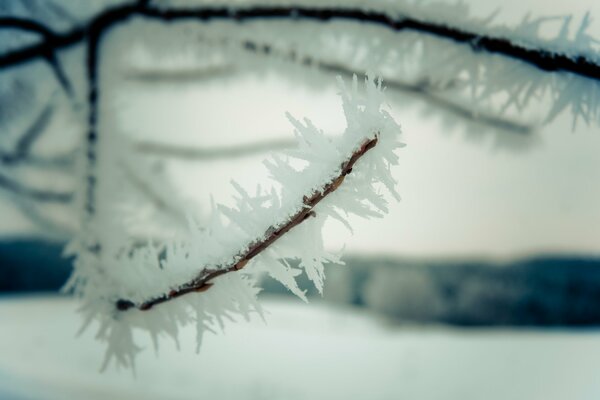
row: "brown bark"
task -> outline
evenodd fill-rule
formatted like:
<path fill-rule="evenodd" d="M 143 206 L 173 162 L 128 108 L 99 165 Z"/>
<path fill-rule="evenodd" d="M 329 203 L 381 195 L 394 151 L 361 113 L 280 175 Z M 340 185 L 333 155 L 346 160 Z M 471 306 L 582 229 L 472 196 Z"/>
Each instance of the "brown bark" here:
<path fill-rule="evenodd" d="M 342 164 L 340 174 L 325 185 L 322 191 L 317 191 L 309 197 L 305 196 L 303 200 L 303 207 L 286 222 L 279 225 L 270 227 L 265 233 L 261 239 L 255 241 L 245 250 L 237 254 L 234 258 L 235 262 L 228 266 L 203 269 L 197 277 L 166 294 L 150 299 L 138 304 L 126 299 L 119 299 L 115 305 L 118 310 L 123 311 L 133 308 L 145 311 L 157 305 L 189 293 L 206 291 L 213 285 L 210 281 L 224 274 L 241 270 L 252 259 L 270 246 L 294 227 L 300 224 L 309 217 L 316 215 L 313 210 L 316 205 L 328 195 L 335 191 L 343 183 L 344 179 L 351 172 L 355 162 L 378 143 L 377 135 L 373 138 L 367 140 Z"/>

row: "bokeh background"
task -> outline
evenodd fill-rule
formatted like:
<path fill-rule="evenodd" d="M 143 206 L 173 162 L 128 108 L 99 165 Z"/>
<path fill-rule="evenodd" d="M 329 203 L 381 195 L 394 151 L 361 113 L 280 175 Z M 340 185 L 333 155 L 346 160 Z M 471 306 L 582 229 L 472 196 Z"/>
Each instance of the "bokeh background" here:
<path fill-rule="evenodd" d="M 77 151 L 85 124 L 84 47 L 74 46 L 60 53 L 60 61 L 71 80 L 72 96 L 57 82 L 56 71 L 41 62 L 0 71 L 0 340 L 0 399 L 118 398 L 349 399 L 596 399 L 600 397 L 600 136 L 599 123 L 573 125 L 573 116 L 567 109 L 547 124 L 542 111 L 549 98 L 522 113 L 502 115 L 460 101 L 449 107 L 448 98 L 409 82 L 389 85 L 387 92 L 392 115 L 402 126 L 406 148 L 399 150 L 400 162 L 394 172 L 403 201 L 391 203 L 389 216 L 379 220 L 352 220 L 353 234 L 337 223 L 326 225 L 326 247 L 344 252 L 345 265 L 330 265 L 322 298 L 302 276 L 299 285 L 309 291 L 310 304 L 300 302 L 275 281 L 264 278 L 261 298 L 268 313 L 266 324 L 260 320 L 228 324 L 225 334 L 208 335 L 198 356 L 194 351 L 194 332 L 185 331 L 180 348 L 165 341 L 157 358 L 147 340 L 134 379 L 129 371 L 98 372 L 103 351 L 89 332 L 75 339 L 80 323 L 75 300 L 57 293 L 70 274 L 72 259 L 62 256 L 64 246 L 77 229 L 79 210 L 69 195 L 48 201 L 48 193 L 71 193 L 77 185 Z M 167 37 L 176 28 L 135 22 L 110 37 L 115 49 L 105 111 L 112 113 L 137 155 L 152 168 L 149 176 L 132 176 L 132 187 L 144 199 L 128 209 L 134 222 L 149 221 L 148 231 L 168 231 L 183 211 L 169 207 L 174 197 L 200 218 L 208 216 L 211 198 L 227 204 L 233 192 L 230 179 L 249 186 L 268 182 L 262 161 L 270 152 L 293 146 L 292 129 L 284 113 L 309 118 L 331 136 L 344 130 L 344 121 L 334 77 L 348 70 L 308 67 L 273 57 L 218 50 L 220 34 L 232 28 L 226 24 L 189 34 L 193 39 L 176 47 L 181 36 Z M 120 1 L 46 1 L 0 0 L 0 13 L 40 19 L 59 30 L 67 30 Z M 586 0 L 550 4 L 531 1 L 468 1 L 472 14 L 482 18 L 499 9 L 496 21 L 512 26 L 528 13 L 534 16 L 572 15 L 574 27 L 587 13 L 600 17 L 600 6 Z M 2 52 L 35 39 L 0 29 Z M 10 161 L 11 150 L 22 148 L 29 155 L 26 162 Z M 600 39 L 600 25 L 594 20 L 588 29 Z M 348 26 L 333 23 L 331 29 L 342 33 Z M 149 32 L 150 40 L 141 40 L 139 32 Z M 29 146 L 22 135 L 37 138 Z M 547 29 L 556 33 L 562 20 Z M 189 49 L 197 45 L 203 56 Z"/>

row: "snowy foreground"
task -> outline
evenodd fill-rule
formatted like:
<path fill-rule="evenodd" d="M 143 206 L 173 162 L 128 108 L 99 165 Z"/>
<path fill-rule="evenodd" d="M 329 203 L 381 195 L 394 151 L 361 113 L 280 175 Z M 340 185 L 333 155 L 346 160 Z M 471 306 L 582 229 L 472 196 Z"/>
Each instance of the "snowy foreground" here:
<path fill-rule="evenodd" d="M 81 322 L 74 310 L 76 304 L 70 299 L 55 297 L 0 297 L 0 399 L 129 399 L 134 398 L 157 399 L 452 399 L 517 400 L 600 399 L 600 331 L 525 331 L 403 327 L 391 326 L 373 316 L 354 309 L 341 309 L 322 303 L 305 304 L 289 299 L 265 298 L 262 302 L 269 313 L 266 326 L 260 319 L 247 323 L 230 324 L 225 335 L 207 335 L 199 356 L 194 353 L 195 341 L 193 328 L 184 332 L 179 353 L 171 344 L 161 347 L 158 360 L 150 350 L 139 355 L 136 379 L 127 371 L 110 370 L 102 374 L 98 373 L 103 350 L 88 333 L 78 340 L 73 337 Z"/>

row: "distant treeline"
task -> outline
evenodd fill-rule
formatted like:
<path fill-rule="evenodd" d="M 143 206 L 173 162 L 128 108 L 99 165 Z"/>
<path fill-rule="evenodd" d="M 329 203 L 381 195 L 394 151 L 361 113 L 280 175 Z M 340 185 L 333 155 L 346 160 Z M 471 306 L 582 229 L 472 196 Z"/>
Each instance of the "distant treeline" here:
<path fill-rule="evenodd" d="M 329 265 L 324 297 L 328 301 L 355 305 L 376 311 L 400 322 L 439 323 L 468 326 L 600 326 L 600 258 L 576 256 L 541 256 L 500 264 L 487 261 L 470 261 L 415 260 L 375 257 L 348 256 L 345 260 L 346 266 Z M 64 244 L 29 240 L 0 242 L 0 292 L 57 291 L 70 275 L 72 260 L 61 257 Z M 262 285 L 266 293 L 290 294 L 283 286 L 269 278 L 264 278 Z M 309 296 L 318 295 L 304 275 L 299 277 L 300 286 L 307 289 Z"/>
<path fill-rule="evenodd" d="M 433 261 L 351 256 L 345 259 L 346 266 L 329 266 L 323 298 L 336 302 L 353 304 L 374 310 L 400 322 L 439 323 L 468 326 L 600 326 L 600 258 L 569 256 L 540 256 L 518 261 L 500 264 L 487 261 Z M 266 292 L 286 293 L 285 289 L 272 280 L 266 278 L 262 285 Z M 299 284 L 313 296 L 318 295 L 303 275 Z"/>

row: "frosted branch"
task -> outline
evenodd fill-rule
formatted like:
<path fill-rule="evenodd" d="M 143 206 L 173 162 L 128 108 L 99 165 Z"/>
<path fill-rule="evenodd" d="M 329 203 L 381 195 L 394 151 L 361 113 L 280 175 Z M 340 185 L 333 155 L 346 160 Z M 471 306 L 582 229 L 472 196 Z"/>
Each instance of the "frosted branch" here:
<path fill-rule="evenodd" d="M 337 19 L 355 21 L 383 26 L 398 32 L 403 31 L 414 31 L 446 39 L 469 46 L 475 52 L 485 51 L 525 62 L 544 71 L 564 71 L 595 80 L 600 79 L 600 65 L 584 55 L 571 55 L 562 54 L 546 49 L 514 42 L 509 39 L 471 31 L 455 26 L 423 20 L 408 16 L 395 17 L 387 13 L 375 10 L 367 11 L 357 8 L 335 7 L 269 6 L 239 7 L 204 7 L 181 9 L 177 8 L 155 7 L 144 2 L 136 2 L 108 9 L 96 16 L 85 25 L 64 33 L 53 33 L 30 22 L 26 23 L 28 28 L 40 30 L 46 33 L 43 41 L 37 44 L 23 47 L 0 55 L 0 67 L 13 66 L 52 54 L 59 50 L 76 44 L 85 38 L 85 32 L 89 32 L 93 35 L 106 29 L 135 15 L 139 15 L 168 22 L 179 20 L 195 20 L 206 21 L 214 19 L 228 19 L 234 21 L 245 21 L 263 19 L 311 20 L 324 22 Z M 14 25 L 14 21 L 4 21 L 5 26 Z"/>
<path fill-rule="evenodd" d="M 366 78 L 364 91 L 359 89 L 356 77 L 348 89 L 340 77 L 340 92 L 347 125 L 342 135 L 334 138 L 326 136 L 308 120 L 301 122 L 289 116 L 299 145 L 281 154 L 275 154 L 263 162 L 275 185 L 266 191 L 259 187 L 255 193 L 249 193 L 237 183 L 232 183 L 237 193 L 234 207 L 214 204 L 209 219 L 200 225 L 190 218 L 187 229 L 160 238 L 158 245 L 154 240 L 135 242 L 137 232 L 128 221 L 123 201 L 135 199 L 116 198 L 115 193 L 126 187 L 131 189 L 131 180 L 115 160 L 124 144 L 116 137 L 112 136 L 113 160 L 103 158 L 105 164 L 99 167 L 97 209 L 88 222 L 87 229 L 70 243 L 69 252 L 76 255 L 74 272 L 67 286 L 82 297 L 86 322 L 99 321 L 98 339 L 108 342 L 107 362 L 114 358 L 119 364 L 130 365 L 138 349 L 133 342 L 132 329 L 139 328 L 156 337 L 163 333 L 176 338 L 179 326 L 196 321 L 199 344 L 203 332 L 223 325 L 223 319 L 238 314 L 248 317 L 251 312 L 259 310 L 253 278 L 265 271 L 305 301 L 305 293 L 298 286 L 295 278 L 303 269 L 319 291 L 323 289 L 325 263 L 339 262 L 339 257 L 324 250 L 322 226 L 329 219 L 336 219 L 351 229 L 346 217 L 352 214 L 365 218 L 381 217 L 388 212 L 387 200 L 381 192 L 384 188 L 398 199 L 390 167 L 399 162 L 395 151 L 404 145 L 397 140 L 400 128 L 387 111 L 381 82 Z M 298 268 L 290 266 L 287 259 L 299 259 Z"/>
<path fill-rule="evenodd" d="M 265 250 L 293 228 L 297 226 L 316 213 L 312 209 L 328 195 L 334 192 L 343 182 L 346 176 L 351 173 L 354 165 L 366 152 L 376 146 L 378 139 L 376 134 L 375 137 L 364 142 L 342 165 L 340 174 L 324 186 L 322 191 L 314 193 L 309 197 L 305 196 L 300 211 L 290 217 L 288 221 L 269 228 L 262 237 L 254 242 L 244 251 L 237 254 L 234 258 L 236 262 L 230 265 L 212 269 L 204 269 L 197 277 L 164 295 L 147 300 L 137 305 L 130 300 L 120 299 L 115 303 L 117 310 L 124 311 L 134 307 L 144 311 L 148 310 L 157 305 L 192 292 L 202 292 L 212 287 L 211 280 L 224 274 L 241 270 L 256 256 Z"/>

